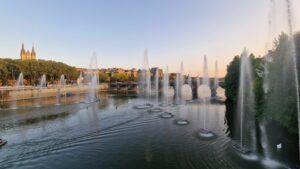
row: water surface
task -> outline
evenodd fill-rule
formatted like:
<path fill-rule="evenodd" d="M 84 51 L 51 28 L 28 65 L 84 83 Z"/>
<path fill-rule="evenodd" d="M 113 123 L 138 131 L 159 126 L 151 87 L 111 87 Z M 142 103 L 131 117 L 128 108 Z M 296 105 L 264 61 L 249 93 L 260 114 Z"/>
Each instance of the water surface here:
<path fill-rule="evenodd" d="M 243 156 L 231 149 L 231 140 L 226 133 L 225 106 L 221 104 L 208 104 L 206 119 L 204 113 L 205 107 L 201 104 L 188 104 L 163 107 L 176 116 L 172 119 L 159 119 L 159 113 L 149 113 L 145 110 L 137 110 L 132 107 L 146 102 L 145 100 L 133 97 L 122 97 L 111 95 L 101 96 L 101 102 L 89 104 L 79 104 L 55 106 L 49 106 L 38 108 L 29 108 L 17 110 L 1 111 L 0 116 L 0 136 L 8 140 L 8 144 L 0 148 L 0 168 L 20 168 L 24 169 L 35 168 L 62 168 L 83 169 L 87 168 L 120 169 L 128 168 L 133 169 L 150 168 L 157 169 L 196 168 L 200 169 L 241 168 L 249 169 L 258 168 L 284 168 L 284 166 L 263 160 L 256 156 Z M 202 140 L 194 136 L 195 132 L 204 126 L 204 119 L 207 128 L 216 133 L 217 137 L 211 140 Z M 174 124 L 174 120 L 180 117 L 190 120 L 190 124 L 186 126 L 179 126 Z M 157 108 L 160 103 L 154 100 L 152 102 Z"/>

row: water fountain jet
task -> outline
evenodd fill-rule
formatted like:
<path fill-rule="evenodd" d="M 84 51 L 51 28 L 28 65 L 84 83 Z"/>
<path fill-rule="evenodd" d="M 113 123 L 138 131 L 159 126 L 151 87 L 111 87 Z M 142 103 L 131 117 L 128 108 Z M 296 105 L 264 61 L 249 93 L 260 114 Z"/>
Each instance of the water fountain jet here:
<path fill-rule="evenodd" d="M 99 77 L 97 56 L 95 52 L 94 52 L 91 58 L 88 70 L 86 74 L 85 73 L 84 81 L 86 81 L 88 88 L 88 92 L 86 95 L 85 103 L 87 104 L 100 101 L 97 94 L 97 89 L 99 85 Z"/>
<path fill-rule="evenodd" d="M 149 103 L 150 98 L 151 94 L 151 74 L 149 69 L 148 58 L 148 50 L 146 49 L 145 48 L 143 62 L 143 66 L 141 70 L 139 75 L 140 77 L 139 90 L 139 94 L 144 97 L 146 98 L 145 101 L 145 103 L 141 105 L 134 106 L 135 109 L 149 109 L 153 107 L 153 105 Z"/>
<path fill-rule="evenodd" d="M 160 113 L 159 117 L 167 119 L 172 118 L 174 115 L 173 114 L 169 112 L 168 107 L 172 104 L 169 104 L 169 77 L 168 66 L 167 66 L 164 73 L 163 80 L 163 96 L 164 102 L 162 104 L 163 107 L 166 107 L 167 110 L 161 114 Z"/>
<path fill-rule="evenodd" d="M 299 138 L 298 140 L 299 148 L 300 146 L 300 106 L 299 81 L 297 64 L 297 60 L 295 44 L 294 35 L 293 25 L 292 18 L 292 13 L 291 2 L 290 0 L 286 0 L 287 9 L 287 13 L 288 23 L 289 32 L 291 51 L 293 62 L 294 75 L 295 81 L 295 85 L 294 83 L 296 90 L 297 107 L 298 123 L 298 134 Z M 299 149 L 299 155 L 300 153 L 300 147 Z M 300 154 L 299 157 L 300 158 Z M 298 160 L 300 161 L 300 159 Z"/>
<path fill-rule="evenodd" d="M 83 82 L 84 79 L 81 72 L 77 80 L 77 103 L 80 103 L 81 87 L 81 86 Z"/>
<path fill-rule="evenodd" d="M 245 126 L 244 122 L 245 116 L 251 114 L 251 110 L 249 109 L 253 107 L 253 100 L 252 77 L 252 73 L 251 75 L 252 70 L 249 56 L 248 52 L 245 48 L 243 52 L 241 55 L 240 67 L 240 71 L 239 84 L 238 111 L 240 118 L 240 141 L 238 142 L 232 142 L 232 148 L 233 148 L 237 151 L 243 154 L 247 154 L 251 153 L 251 150 L 247 148 L 246 147 L 244 143 L 244 130 Z"/>
<path fill-rule="evenodd" d="M 63 75 L 61 75 L 60 80 L 57 86 L 56 101 L 56 105 L 60 105 L 61 103 L 61 94 L 62 96 L 61 92 L 61 88 L 64 88 L 65 84 L 65 76 Z"/>
<path fill-rule="evenodd" d="M 185 81 L 184 71 L 183 62 L 181 62 L 180 67 L 180 74 L 177 74 L 176 79 L 176 89 L 178 94 L 176 99 L 176 103 L 178 106 L 178 104 L 182 105 L 187 100 L 183 100 L 183 95 L 186 94 L 182 92 L 182 91 Z M 181 105 L 179 108 L 179 118 L 174 121 L 175 124 L 178 125 L 182 126 L 190 124 L 188 123 L 190 122 L 186 119 L 185 118 L 183 113 L 184 113 L 181 109 Z"/>
<path fill-rule="evenodd" d="M 203 68 L 202 85 L 198 88 L 200 88 L 200 96 L 202 97 L 201 99 L 204 105 L 204 115 L 203 124 L 203 128 L 201 128 L 197 131 L 196 132 L 197 137 L 198 137 L 201 139 L 211 139 L 216 137 L 216 135 L 215 133 L 211 131 L 206 128 L 206 119 L 208 108 L 208 99 L 210 99 L 210 97 L 209 93 L 210 89 L 209 86 L 210 86 L 208 74 L 208 67 L 206 55 L 205 57 L 204 55 Z"/>
<path fill-rule="evenodd" d="M 14 91 L 16 91 L 16 95 L 13 99 L 13 100 L 12 104 L 11 109 L 18 109 L 17 102 L 20 97 L 20 90 L 22 90 L 24 86 L 24 79 L 22 71 L 19 75 L 18 79 L 14 86 Z M 23 96 L 21 96 L 21 97 L 23 101 Z"/>
<path fill-rule="evenodd" d="M 39 81 L 38 90 L 38 96 L 37 97 L 38 101 L 35 106 L 36 107 L 40 107 L 41 105 L 41 99 L 42 89 L 46 87 L 46 76 L 47 75 L 43 74 Z"/>

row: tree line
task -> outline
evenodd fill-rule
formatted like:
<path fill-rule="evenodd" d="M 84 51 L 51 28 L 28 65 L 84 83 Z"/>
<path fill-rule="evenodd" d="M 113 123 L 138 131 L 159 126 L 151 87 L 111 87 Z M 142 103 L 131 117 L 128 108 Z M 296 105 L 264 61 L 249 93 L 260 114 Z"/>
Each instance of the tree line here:
<path fill-rule="evenodd" d="M 14 85 L 19 76 L 22 71 L 25 85 L 39 85 L 39 80 L 44 73 L 48 84 L 56 84 L 59 80 L 61 75 L 63 74 L 68 83 L 76 83 L 77 78 L 78 78 L 80 73 L 77 71 L 75 67 L 60 62 L 45 60 L 26 60 L 22 61 L 19 59 L 10 59 L 6 58 L 4 59 L 0 59 L 0 86 L 10 85 L 10 86 Z M 136 77 L 132 77 L 124 73 L 109 73 L 99 72 L 99 82 L 121 82 L 136 81 L 139 79 Z"/>
<path fill-rule="evenodd" d="M 44 60 L 28 60 L 22 61 L 19 59 L 16 60 L 12 59 L 0 59 L 0 84 L 1 86 L 6 85 L 13 85 L 22 71 L 24 79 L 24 83 L 27 85 L 37 85 L 39 82 L 39 80 L 43 74 L 45 74 L 47 79 L 48 84 L 49 83 L 55 83 L 59 80 L 61 75 L 64 74 L 66 78 L 70 82 L 75 82 L 79 75 L 79 73 L 76 69 L 76 68 L 68 65 L 61 62 L 50 61 Z"/>

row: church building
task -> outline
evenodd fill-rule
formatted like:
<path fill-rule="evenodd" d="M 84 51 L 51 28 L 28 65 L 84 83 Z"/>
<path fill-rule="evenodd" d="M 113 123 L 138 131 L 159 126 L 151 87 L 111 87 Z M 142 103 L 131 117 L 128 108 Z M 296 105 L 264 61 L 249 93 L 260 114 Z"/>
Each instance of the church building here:
<path fill-rule="evenodd" d="M 36 53 L 33 45 L 31 52 L 29 50 L 25 51 L 24 45 L 22 42 L 22 48 L 20 54 L 21 59 L 22 61 L 27 60 L 36 60 Z"/>

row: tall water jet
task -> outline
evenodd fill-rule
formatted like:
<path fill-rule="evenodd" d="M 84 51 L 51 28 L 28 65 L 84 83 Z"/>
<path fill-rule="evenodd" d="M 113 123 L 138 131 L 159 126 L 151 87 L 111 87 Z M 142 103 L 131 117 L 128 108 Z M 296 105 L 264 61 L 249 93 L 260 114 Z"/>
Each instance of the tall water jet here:
<path fill-rule="evenodd" d="M 140 69 L 139 78 L 140 78 L 139 85 L 139 95 L 145 98 L 144 100 L 145 100 L 144 104 L 142 105 L 135 106 L 134 108 L 139 109 L 147 109 L 153 107 L 153 105 L 149 103 L 151 94 L 151 74 L 149 69 L 148 58 L 148 52 L 146 48 L 144 52 L 143 62 L 143 66 L 141 70 Z"/>
<path fill-rule="evenodd" d="M 203 75 L 202 90 L 201 94 L 203 97 L 204 105 L 205 109 L 204 112 L 205 110 L 204 116 L 203 129 L 206 130 L 206 119 L 208 106 L 207 104 L 207 100 L 209 96 L 209 93 L 208 95 L 210 88 L 209 90 L 210 83 L 209 85 L 208 69 L 207 59 L 205 55 L 204 57 L 203 68 Z"/>
<path fill-rule="evenodd" d="M 200 96 L 198 90 L 201 83 L 200 80 L 199 73 L 196 78 L 196 90 L 197 94 L 196 92 L 197 95 L 196 95 L 199 100 L 199 98 Z"/>
<path fill-rule="evenodd" d="M 169 112 L 168 108 L 169 106 L 169 77 L 168 66 L 167 66 L 164 73 L 163 78 L 163 101 L 164 99 L 162 106 L 166 107 L 166 111 L 159 116 L 162 118 L 166 118 L 166 119 L 174 117 L 173 116 L 173 114 Z"/>
<path fill-rule="evenodd" d="M 259 124 L 259 126 L 261 134 L 261 141 L 262 147 L 264 152 L 263 152 L 266 159 L 270 159 L 271 157 L 271 153 L 269 144 L 267 136 L 266 128 L 264 122 L 260 123 L 262 124 Z"/>
<path fill-rule="evenodd" d="M 188 84 L 191 88 L 192 86 L 192 78 L 189 73 L 188 78 Z"/>
<path fill-rule="evenodd" d="M 175 104 L 180 104 L 180 94 L 181 90 L 179 89 L 181 89 L 180 84 L 180 74 L 178 73 L 176 74 L 175 85 Z"/>
<path fill-rule="evenodd" d="M 64 88 L 65 84 L 65 76 L 63 75 L 61 75 L 59 82 L 57 86 L 56 101 L 56 105 L 60 105 L 61 103 L 61 98 L 62 92 L 61 94 L 61 89 Z"/>
<path fill-rule="evenodd" d="M 187 77 L 187 84 L 182 85 L 181 90 L 181 97 L 182 103 L 191 102 L 192 102 L 193 97 L 191 96 L 193 96 L 192 87 L 192 76 L 191 78 L 190 73 Z"/>
<path fill-rule="evenodd" d="M 41 105 L 41 99 L 42 101 L 41 97 L 42 93 L 42 89 L 46 87 L 46 76 L 47 75 L 43 74 L 40 79 L 39 81 L 38 90 L 37 102 L 35 106 L 38 107 L 42 106 Z"/>
<path fill-rule="evenodd" d="M 200 85 L 200 78 L 198 74 L 196 78 L 196 82 L 197 90 Z"/>
<path fill-rule="evenodd" d="M 274 44 L 274 39 L 273 39 L 276 33 L 276 18 L 275 13 L 276 15 L 276 9 L 275 0 L 270 0 L 270 9 L 268 19 L 268 32 L 267 41 L 265 45 L 265 51 L 266 55 L 263 58 L 263 63 L 262 65 L 263 69 L 263 73 L 256 71 L 256 73 L 258 76 L 263 78 L 263 82 L 262 87 L 266 98 L 268 97 L 270 90 L 272 86 L 270 82 L 270 70 L 273 60 L 273 53 L 272 49 Z M 271 146 L 269 144 L 266 127 L 267 122 L 266 118 L 263 119 L 257 122 L 258 127 L 260 132 L 260 141 L 263 153 L 265 157 L 268 161 L 271 157 L 271 149 L 270 151 Z M 267 104 L 266 109 L 263 111 L 268 111 L 269 107 L 268 106 L 268 99 L 264 100 Z"/>
<path fill-rule="evenodd" d="M 184 73 L 183 62 L 181 62 L 180 67 L 180 72 L 176 74 L 175 89 L 175 104 L 182 104 L 182 97 L 181 99 L 182 95 L 181 90 L 184 83 Z"/>
<path fill-rule="evenodd" d="M 268 26 L 267 41 L 265 45 L 265 51 L 266 55 L 264 57 L 264 63 L 263 68 L 264 66 L 263 88 L 266 95 L 269 91 L 270 85 L 270 79 L 269 75 L 270 63 L 271 63 L 273 59 L 272 54 L 272 50 L 274 43 L 274 37 L 276 36 L 277 32 L 276 27 L 277 29 L 277 24 L 276 19 L 277 21 L 276 12 L 277 14 L 276 8 L 276 4 L 275 0 L 270 0 L 270 8 L 268 16 Z"/>
<path fill-rule="evenodd" d="M 202 101 L 204 106 L 204 114 L 203 123 L 203 127 L 198 130 L 196 135 L 200 138 L 203 139 L 211 139 L 215 137 L 217 135 L 211 131 L 207 129 L 206 124 L 206 120 L 208 109 L 208 102 L 210 99 L 210 86 L 208 72 L 208 65 L 206 56 L 204 56 L 203 65 L 202 83 L 199 88 L 198 91 L 199 89 L 198 95 L 200 95 Z"/>
<path fill-rule="evenodd" d="M 264 100 L 265 105 L 263 120 L 260 121 L 261 141 L 266 161 L 276 159 L 280 160 L 286 158 L 280 153 L 274 150 L 277 149 L 275 144 L 282 144 L 282 148 L 285 152 L 292 148 L 295 150 L 296 146 L 286 142 L 285 139 L 291 135 L 291 131 L 300 135 L 300 128 L 299 93 L 299 80 L 297 63 L 299 63 L 296 45 L 299 46 L 299 34 L 294 32 L 293 27 L 292 5 L 290 0 L 286 0 L 281 2 L 276 1 L 276 3 L 284 3 L 277 6 L 284 9 L 283 13 L 279 13 L 278 17 L 283 14 L 286 23 L 282 25 L 286 26 L 288 34 L 280 33 L 272 47 L 267 45 L 266 50 L 266 54 L 264 58 L 264 82 L 263 86 L 265 91 Z M 280 18 L 276 18 L 274 10 L 275 10 L 275 1 L 273 0 L 270 5 L 271 13 L 269 17 L 269 29 L 270 27 L 269 35 L 274 31 L 273 22 Z M 279 127 L 279 129 L 289 129 L 288 132 L 282 130 L 279 135 L 277 131 L 275 132 L 272 130 L 274 125 Z M 300 159 L 290 159 L 296 162 Z M 274 39 L 275 35 L 272 35 L 270 39 Z M 275 133 L 280 136 L 275 138 Z M 300 146 L 300 138 L 297 145 Z M 280 30 L 281 33 L 284 30 Z M 300 154 L 298 150 L 298 154 Z M 296 157 L 295 153 L 294 157 Z"/>
<path fill-rule="evenodd" d="M 46 87 L 47 83 L 46 76 L 47 75 L 43 74 L 40 80 L 39 87 Z"/>
<path fill-rule="evenodd" d="M 210 85 L 208 73 L 208 68 L 207 59 L 205 55 L 203 61 L 203 66 L 202 81 L 201 85 L 198 88 L 198 97 L 199 95 L 201 99 L 206 106 L 207 102 L 210 98 L 211 94 L 210 93 Z"/>
<path fill-rule="evenodd" d="M 139 86 L 140 95 L 141 95 L 147 99 L 149 99 L 151 87 L 150 80 L 151 82 L 150 78 L 150 74 L 148 62 L 148 54 L 147 49 L 145 49 L 144 54 L 143 61 L 143 65 L 139 75 L 140 75 L 140 79 Z"/>
<path fill-rule="evenodd" d="M 239 91 L 240 109 L 240 145 L 243 146 L 243 130 L 244 112 L 244 101 L 245 97 L 244 96 L 244 92 L 245 78 L 246 77 L 245 74 L 246 66 L 248 66 L 246 62 L 247 60 L 248 62 L 247 57 L 248 57 L 246 52 L 245 50 L 241 57 L 240 75 Z"/>
<path fill-rule="evenodd" d="M 15 85 L 17 87 L 23 87 L 24 85 L 24 79 L 22 71 L 19 75 L 19 76 Z"/>
<path fill-rule="evenodd" d="M 81 90 L 81 86 L 83 82 L 84 78 L 83 77 L 81 72 L 77 80 L 77 103 L 80 103 Z"/>
<path fill-rule="evenodd" d="M 163 94 L 164 100 L 167 104 L 169 101 L 168 102 L 169 94 L 169 78 L 168 65 L 165 70 L 165 72 L 163 78 Z"/>
<path fill-rule="evenodd" d="M 204 58 L 203 67 L 203 80 L 202 84 L 209 87 L 209 80 L 208 71 L 208 67 L 207 58 L 205 54 Z"/>
<path fill-rule="evenodd" d="M 17 103 L 18 99 L 21 99 L 19 98 L 23 99 L 23 96 L 20 96 L 21 90 L 23 89 L 24 85 L 24 79 L 22 71 L 19 75 L 19 76 L 14 86 L 14 89 L 12 90 L 16 91 L 15 96 L 14 98 L 13 96 L 12 109 L 16 109 L 18 108 Z"/>
<path fill-rule="evenodd" d="M 263 81 L 263 88 L 266 95 L 269 91 L 270 85 L 269 72 L 270 74 L 269 70 L 269 68 L 270 70 L 269 65 L 272 61 L 272 51 L 269 51 L 267 55 L 264 56 L 264 66 L 263 64 L 264 69 L 264 73 L 263 76 L 264 74 Z"/>
<path fill-rule="evenodd" d="M 183 92 L 183 88 L 185 81 L 184 71 L 183 62 L 181 62 L 180 67 L 180 74 L 177 74 L 176 79 L 176 93 L 178 93 L 175 104 L 183 104 L 186 100 L 183 99 L 183 97 L 185 93 Z M 179 118 L 175 120 L 175 124 L 180 125 L 188 125 L 189 123 L 185 116 L 186 112 L 185 113 L 182 109 L 182 106 L 180 106 L 179 109 Z M 188 87 L 190 87 L 189 85 Z"/>
<path fill-rule="evenodd" d="M 287 10 L 288 25 L 289 29 L 290 45 L 291 56 L 293 60 L 294 75 L 295 81 L 297 105 L 298 123 L 298 134 L 299 138 L 298 142 L 299 146 L 299 159 L 300 157 L 300 109 L 299 86 L 297 62 L 295 45 L 294 34 L 292 19 L 292 13 L 291 2 L 290 0 L 286 0 Z M 299 160 L 300 162 L 300 159 Z"/>
<path fill-rule="evenodd" d="M 160 85 L 159 81 L 160 83 L 159 74 L 159 68 L 156 68 L 154 74 L 153 72 L 154 80 L 153 78 L 154 82 L 154 92 L 152 92 L 155 96 L 156 103 L 158 104 L 159 102 L 159 83 Z M 147 111 L 150 113 L 158 113 L 162 111 L 162 109 L 157 107 L 149 110 Z"/>
<path fill-rule="evenodd" d="M 270 49 L 267 54 L 264 56 L 263 71 L 263 90 L 265 95 L 269 95 L 268 94 L 270 91 L 270 65 L 272 62 L 272 52 Z M 267 160 L 271 159 L 271 152 L 268 139 L 266 128 L 266 118 L 262 119 L 264 120 L 259 121 L 259 129 L 261 134 L 260 135 L 260 141 L 263 152 L 264 155 Z"/>
<path fill-rule="evenodd" d="M 148 50 L 146 49 L 144 53 L 144 64 L 143 68 L 144 66 L 145 76 L 145 86 L 146 84 L 145 89 L 146 91 L 145 92 L 147 100 L 148 101 L 149 101 L 151 94 L 151 74 L 149 68 L 148 54 Z"/>
<path fill-rule="evenodd" d="M 183 61 L 181 61 L 180 68 L 179 84 L 180 90 L 185 83 L 185 81 L 184 68 Z M 181 97 L 181 89 L 180 91 L 180 99 Z"/>
<path fill-rule="evenodd" d="M 248 131 L 244 130 L 249 128 L 250 132 L 250 136 L 251 138 L 255 137 L 253 131 L 254 133 L 254 116 L 253 112 L 254 104 L 253 90 L 252 71 L 251 63 L 248 52 L 245 48 L 242 54 L 241 54 L 239 83 L 238 106 L 238 110 L 240 129 L 239 139 L 240 139 L 239 143 L 234 143 L 233 142 L 232 147 L 238 151 L 245 154 L 250 152 L 250 149 L 246 148 L 246 147 L 252 146 L 252 148 L 256 146 L 254 142 L 255 139 L 250 140 L 249 144 L 251 144 L 251 140 L 253 145 L 246 145 L 244 141 Z M 246 125 L 245 119 L 247 119 L 247 123 Z"/>
<path fill-rule="evenodd" d="M 90 90 L 88 96 L 88 102 L 91 102 L 98 101 L 97 90 L 97 89 L 99 82 L 98 73 L 93 73 L 92 77 L 91 78 L 91 82 L 89 83 L 90 87 Z"/>
<path fill-rule="evenodd" d="M 214 83 L 214 87 L 216 90 L 219 86 L 219 79 L 218 75 L 219 77 L 218 72 L 218 61 L 215 61 L 215 74 Z"/>
<path fill-rule="evenodd" d="M 157 101 L 158 101 L 159 89 L 159 69 L 157 68 L 155 72 L 155 93 Z"/>
<path fill-rule="evenodd" d="M 95 52 L 94 52 L 91 58 L 90 63 L 87 74 L 85 74 L 85 78 L 88 84 L 88 92 L 86 98 L 86 103 L 94 102 L 99 101 L 99 99 L 97 95 L 97 88 L 99 84 L 99 78 L 98 73 L 99 75 L 98 69 L 98 65 L 97 56 Z"/>
<path fill-rule="evenodd" d="M 216 60 L 215 62 L 215 72 L 214 83 L 212 92 L 211 96 L 215 99 L 218 99 L 218 95 L 219 83 L 218 66 L 218 62 Z"/>

